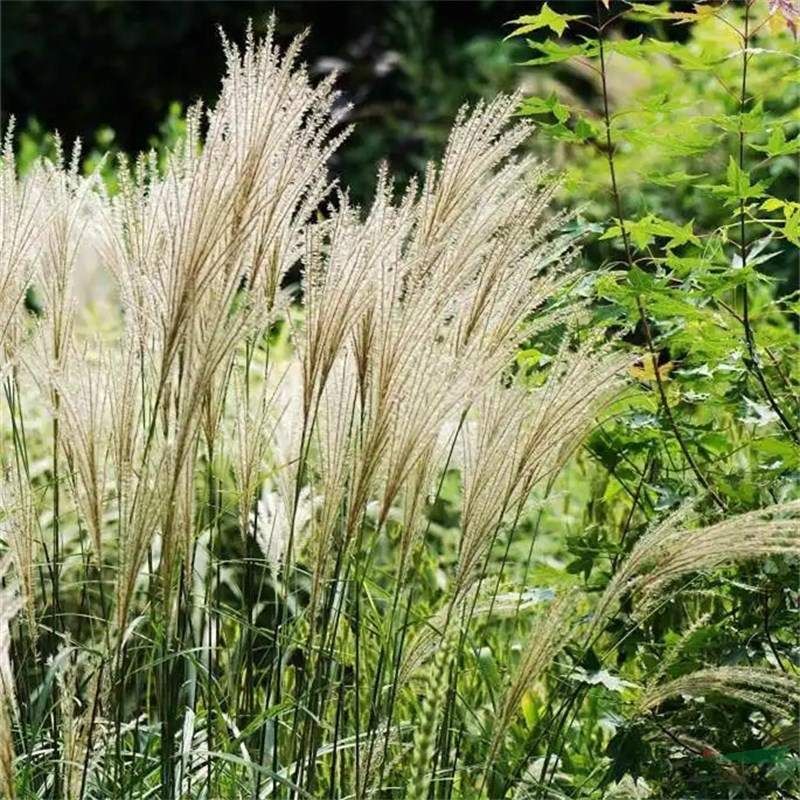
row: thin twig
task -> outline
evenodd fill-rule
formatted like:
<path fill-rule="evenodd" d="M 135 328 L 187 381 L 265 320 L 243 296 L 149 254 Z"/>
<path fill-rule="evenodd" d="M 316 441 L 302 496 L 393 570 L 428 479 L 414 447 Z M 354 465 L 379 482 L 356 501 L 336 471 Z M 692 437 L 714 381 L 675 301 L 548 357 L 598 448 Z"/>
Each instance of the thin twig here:
<path fill-rule="evenodd" d="M 750 372 L 754 374 L 766 397 L 770 406 L 795 444 L 800 445 L 800 435 L 785 414 L 767 381 L 761 366 L 750 317 L 748 285 L 744 283 L 742 287 L 743 299 L 742 318 L 748 355 L 745 364 Z M 745 132 L 742 120 L 747 102 L 748 44 L 752 35 L 749 30 L 751 0 L 745 2 L 745 12 L 742 57 L 743 55 L 741 93 L 739 100 L 740 121 L 738 135 L 739 140 L 738 165 L 740 173 L 744 171 L 745 159 Z M 740 232 L 739 253 L 742 270 L 747 268 L 747 245 L 745 211 L 745 200 L 742 196 L 739 201 L 739 220 Z"/>

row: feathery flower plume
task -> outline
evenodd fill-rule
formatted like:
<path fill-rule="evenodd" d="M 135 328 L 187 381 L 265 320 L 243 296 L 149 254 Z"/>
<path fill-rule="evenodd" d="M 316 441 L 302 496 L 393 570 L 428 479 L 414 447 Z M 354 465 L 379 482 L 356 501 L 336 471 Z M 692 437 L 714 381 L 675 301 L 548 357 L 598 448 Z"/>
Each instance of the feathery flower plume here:
<path fill-rule="evenodd" d="M 704 528 L 686 529 L 679 522 L 686 513 L 685 508 L 654 527 L 638 541 L 604 592 L 595 611 L 596 624 L 600 624 L 626 593 L 632 592 L 641 603 L 636 613 L 643 616 L 666 588 L 685 575 L 770 555 L 800 555 L 800 501 L 793 501 L 742 514 Z"/>
<path fill-rule="evenodd" d="M 39 547 L 37 513 L 30 485 L 27 481 L 19 481 L 14 478 L 9 478 L 0 482 L 0 511 L 2 515 L 0 522 L 0 533 L 9 546 L 9 556 L 13 564 L 15 574 L 19 582 L 19 592 L 30 634 L 34 638 L 37 633 L 36 617 L 35 572 Z"/>
<path fill-rule="evenodd" d="M 76 142 L 69 166 L 63 162 L 60 141 L 57 141 L 56 162 L 42 162 L 40 168 L 47 177 L 47 201 L 50 211 L 44 226 L 33 281 L 42 303 L 44 320 L 36 331 L 50 370 L 57 375 L 65 368 L 66 356 L 72 341 L 76 307 L 74 281 L 77 262 L 85 248 L 92 247 L 102 199 L 98 193 L 100 177 L 96 174 L 87 178 L 80 175 L 80 143 Z"/>
<path fill-rule="evenodd" d="M 648 711 L 656 708 L 666 700 L 677 695 L 704 696 L 710 694 L 718 694 L 750 704 L 779 716 L 790 717 L 796 715 L 800 698 L 800 681 L 795 677 L 771 670 L 752 667 L 715 667 L 691 673 L 668 682 L 651 686 L 643 693 L 637 704 L 640 711 Z"/>
<path fill-rule="evenodd" d="M 198 105 L 188 114 L 186 139 L 171 156 L 162 175 L 153 153 L 141 158 L 131 170 L 121 165 L 120 194 L 106 202 L 101 249 L 117 282 L 125 313 L 126 345 L 131 357 L 124 393 L 137 411 L 120 432 L 116 467 L 122 487 L 120 497 L 124 564 L 119 584 L 123 606 L 128 603 L 146 552 L 157 533 L 160 537 L 161 569 L 168 586 L 179 558 L 189 571 L 193 536 L 193 473 L 200 429 L 213 429 L 214 409 L 223 409 L 229 374 L 239 345 L 268 328 L 282 304 L 279 294 L 282 278 L 302 252 L 310 219 L 329 186 L 325 163 L 344 135 L 332 136 L 331 108 L 335 99 L 330 80 L 313 87 L 304 68 L 297 66 L 300 38 L 283 55 L 274 43 L 274 20 L 263 40 L 256 41 L 250 29 L 243 51 L 223 37 L 227 71 L 216 106 L 204 113 Z"/>
<path fill-rule="evenodd" d="M 116 381 L 114 351 L 97 342 L 92 346 L 88 343 L 70 342 L 65 356 L 70 368 L 54 372 L 50 380 L 59 400 L 57 413 L 61 428 L 60 445 L 65 454 L 71 488 L 91 540 L 94 557 L 98 564 L 102 562 L 104 515 L 111 488 L 110 462 L 114 420 L 111 415 L 112 382 Z"/>
<path fill-rule="evenodd" d="M 459 592 L 468 586 L 478 566 L 493 542 L 506 515 L 525 502 L 535 486 L 562 466 L 580 439 L 592 423 L 603 399 L 608 397 L 620 383 L 621 372 L 630 359 L 627 355 L 613 353 L 609 346 L 597 348 L 588 343 L 573 350 L 563 345 L 544 385 L 532 390 L 519 385 L 506 386 L 494 385 L 485 392 L 476 409 L 476 430 L 472 440 L 467 440 L 464 461 L 464 494 L 459 561 L 455 584 Z"/>
<path fill-rule="evenodd" d="M 0 158 L 0 378 L 4 375 L 9 366 L 9 361 L 22 335 L 23 321 L 21 306 L 39 258 L 43 241 L 43 230 L 52 212 L 48 198 L 49 184 L 54 174 L 37 163 L 24 179 L 18 179 L 13 147 L 13 120 L 5 131 Z"/>
<path fill-rule="evenodd" d="M 492 764 L 502 745 L 504 736 L 520 706 L 523 695 L 551 664 L 554 658 L 570 640 L 569 622 L 576 609 L 577 599 L 574 594 L 566 593 L 555 600 L 547 611 L 538 616 L 528 636 L 528 642 L 524 650 L 518 667 L 510 683 L 499 711 L 496 716 L 492 741 L 486 763 L 488 769 Z"/>

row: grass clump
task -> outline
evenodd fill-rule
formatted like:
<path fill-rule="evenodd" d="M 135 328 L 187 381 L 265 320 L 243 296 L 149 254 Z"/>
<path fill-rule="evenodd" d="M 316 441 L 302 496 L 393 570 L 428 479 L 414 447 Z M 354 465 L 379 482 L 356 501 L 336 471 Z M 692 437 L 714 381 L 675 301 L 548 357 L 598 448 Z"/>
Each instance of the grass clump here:
<path fill-rule="evenodd" d="M 226 72 L 216 106 L 189 112 L 185 137 L 162 165 L 152 153 L 119 167 L 119 193 L 109 197 L 97 176 L 81 176 L 77 160 L 38 163 L 19 179 L 8 134 L 0 173 L 0 373 L 4 382 L 2 518 L 5 551 L 0 609 L 0 780 L 7 797 L 99 798 L 522 797 L 546 793 L 555 779 L 563 729 L 580 693 L 570 682 L 621 644 L 610 623 L 619 604 L 648 605 L 687 573 L 757 556 L 800 553 L 797 504 L 784 504 L 695 530 L 666 521 L 639 540 L 598 602 L 592 589 L 535 593 L 502 583 L 513 538 L 535 541 L 530 510 L 613 399 L 623 393 L 630 355 L 587 325 L 573 235 L 562 232 L 571 215 L 547 211 L 558 184 L 522 147 L 531 127 L 512 120 L 521 98 L 506 95 L 458 114 L 443 159 L 399 193 L 382 167 L 372 207 L 357 209 L 327 175 L 326 162 L 346 134 L 335 130 L 333 82 L 314 85 L 298 62 L 299 40 L 282 53 L 271 31 L 260 41 L 249 35 L 242 49 L 225 40 Z M 615 684 L 639 694 L 629 713 L 644 717 L 678 693 L 716 691 L 782 716 L 790 711 L 791 679 L 745 668 L 702 671 L 641 688 L 630 680 Z M 93 261 L 112 287 L 100 327 L 73 295 L 77 275 Z M 551 342 L 552 355 L 534 370 L 519 369 L 518 348 L 531 340 Z M 31 285 L 41 300 L 41 315 L 32 318 L 22 301 Z M 294 298 L 290 276 L 299 263 L 303 280 Z M 437 572 L 436 548 L 449 567 Z M 442 525 L 448 506 L 457 519 Z"/>

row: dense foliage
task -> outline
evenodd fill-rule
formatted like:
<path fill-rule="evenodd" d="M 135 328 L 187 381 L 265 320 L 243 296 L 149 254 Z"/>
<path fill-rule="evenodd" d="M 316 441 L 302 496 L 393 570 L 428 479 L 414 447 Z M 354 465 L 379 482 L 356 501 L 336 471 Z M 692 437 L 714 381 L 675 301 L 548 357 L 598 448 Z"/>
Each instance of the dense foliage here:
<path fill-rule="evenodd" d="M 621 329 L 643 355 L 633 373 L 642 388 L 585 444 L 594 461 L 603 466 L 571 545 L 569 570 L 583 575 L 588 584 L 604 585 L 647 521 L 688 501 L 710 518 L 796 496 L 798 480 L 798 288 L 798 151 L 798 68 L 793 36 L 798 14 L 791 4 L 709 3 L 674 12 L 665 4 L 598 4 L 595 15 L 564 15 L 552 10 L 514 22 L 513 37 L 544 29 L 551 33 L 580 32 L 579 41 L 529 41 L 532 68 L 554 68 L 566 83 L 577 78 L 596 87 L 595 101 L 583 104 L 569 91 L 525 99 L 521 113 L 534 116 L 566 173 L 564 199 L 582 205 L 585 257 L 599 323 Z M 681 663 L 670 668 L 676 675 L 702 665 L 751 663 L 760 658 L 789 673 L 796 672 L 798 639 L 796 563 L 768 561 L 757 569 L 695 580 L 641 631 L 628 639 L 617 661 L 646 672 L 659 662 L 683 626 L 692 630 L 681 646 Z M 615 774 L 645 775 L 667 796 L 763 796 L 771 787 L 757 782 L 769 769 L 763 765 L 735 771 L 699 767 L 692 752 L 747 750 L 766 743 L 744 710 L 733 725 L 733 709 L 690 705 L 647 721 L 621 727 L 608 746 Z M 796 764 L 789 758 L 773 770 L 785 787 L 797 786 Z M 620 18 L 650 26 L 643 36 L 620 38 Z M 677 25 L 687 32 L 684 42 L 668 35 Z"/>
<path fill-rule="evenodd" d="M 409 91 L 433 99 L 425 148 L 353 193 L 374 200 L 361 209 L 327 175 L 377 158 L 383 139 L 367 137 L 343 159 L 342 99 L 297 67 L 298 42 L 282 53 L 271 26 L 240 49 L 226 42 L 226 74 L 218 101 L 206 112 L 174 104 L 149 157 L 110 159 L 114 136 L 100 132 L 94 151 L 65 163 L 57 139 L 33 127 L 7 138 L 0 181 L 0 307 L 2 588 L 0 592 L 0 793 L 23 798 L 659 798 L 792 798 L 800 788 L 800 590 L 800 289 L 797 269 L 800 240 L 797 8 L 786 0 L 680 4 L 604 2 L 546 4 L 509 22 L 506 54 L 488 68 L 476 44 L 473 82 L 500 89 L 516 76 L 523 90 L 461 111 L 445 136 L 441 116 L 458 94 L 444 58 L 431 74 L 403 61 Z M 441 142 L 445 155 L 425 167 L 420 158 Z"/>

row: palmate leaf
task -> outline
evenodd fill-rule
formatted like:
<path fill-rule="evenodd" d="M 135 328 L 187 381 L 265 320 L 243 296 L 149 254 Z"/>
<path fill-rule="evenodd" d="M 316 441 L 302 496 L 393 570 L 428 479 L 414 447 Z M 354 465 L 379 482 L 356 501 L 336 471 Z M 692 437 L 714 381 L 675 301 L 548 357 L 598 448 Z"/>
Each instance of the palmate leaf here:
<path fill-rule="evenodd" d="M 768 181 L 762 181 L 752 184 L 749 173 L 741 169 L 734 157 L 730 156 L 726 174 L 727 184 L 698 184 L 696 188 L 710 191 L 712 195 L 725 198 L 724 202 L 725 206 L 735 206 L 741 201 L 761 198 L 765 196 L 765 192 L 769 185 Z"/>
<path fill-rule="evenodd" d="M 670 345 L 677 350 L 684 350 L 690 352 L 694 360 L 715 363 L 726 362 L 741 344 L 741 339 L 733 333 L 721 328 L 711 319 L 691 320 L 670 335 Z M 744 368 L 731 363 L 726 372 L 739 372 Z"/>
<path fill-rule="evenodd" d="M 709 133 L 701 128 L 682 128 L 680 133 L 671 132 L 661 133 L 654 125 L 646 129 L 623 128 L 615 132 L 615 137 L 620 140 L 640 148 L 660 147 L 663 152 L 675 157 L 684 156 L 699 156 L 706 153 L 716 146 L 724 134 Z"/>
<path fill-rule="evenodd" d="M 593 58 L 599 54 L 599 47 L 595 41 L 587 40 L 582 44 L 563 46 L 549 39 L 544 42 L 536 42 L 526 38 L 527 45 L 532 49 L 542 52 L 544 55 L 521 63 L 520 66 L 532 66 L 565 62 L 577 57 Z"/>
<path fill-rule="evenodd" d="M 648 307 L 654 312 L 666 318 L 680 318 L 684 320 L 700 320 L 705 318 L 707 313 L 694 298 L 693 293 L 686 291 L 676 291 L 670 287 L 653 293 L 648 300 Z"/>
<path fill-rule="evenodd" d="M 676 20 L 678 25 L 687 24 L 712 17 L 716 14 L 718 9 L 715 5 L 695 3 L 693 12 L 675 12 L 671 14 L 672 18 Z"/>
<path fill-rule="evenodd" d="M 662 382 L 670 380 L 669 374 L 674 367 L 674 362 L 668 362 L 662 365 L 657 365 L 657 358 L 646 352 L 639 362 L 629 367 L 629 374 L 635 379 L 648 383 L 657 381 L 656 374 L 656 370 Z"/>
<path fill-rule="evenodd" d="M 800 152 L 800 137 L 796 136 L 787 142 L 784 128 L 780 125 L 776 125 L 771 131 L 769 139 L 765 145 L 750 143 L 749 147 L 754 150 L 765 153 L 771 157 L 782 155 L 794 154 Z"/>
<path fill-rule="evenodd" d="M 781 254 L 778 249 L 768 254 L 764 252 L 773 241 L 773 236 L 769 235 L 753 242 L 750 246 L 746 254 L 746 266 L 753 267 L 767 262 Z M 731 267 L 735 269 L 742 269 L 745 265 L 740 254 L 734 251 L 731 261 Z"/>
<path fill-rule="evenodd" d="M 561 37 L 568 26 L 569 22 L 586 18 L 586 15 L 560 14 L 549 7 L 545 2 L 540 13 L 535 15 L 524 15 L 506 24 L 516 24 L 520 26 L 510 33 L 505 39 L 523 35 L 544 28 L 551 30 Z"/>
<path fill-rule="evenodd" d="M 728 115 L 716 115 L 710 119 L 717 126 L 726 131 L 733 133 L 757 133 L 764 129 L 764 115 L 763 102 L 759 101 L 752 109 L 744 113 L 739 113 Z"/>
<path fill-rule="evenodd" d="M 708 52 L 695 52 L 686 48 L 677 47 L 672 50 L 672 54 L 682 68 L 691 71 L 707 72 L 713 70 L 719 64 L 720 60 L 716 55 Z"/>
<path fill-rule="evenodd" d="M 758 206 L 762 210 L 768 212 L 782 211 L 784 220 L 760 220 L 771 232 L 783 237 L 796 246 L 800 246 L 800 203 L 793 201 L 788 201 L 773 197 L 769 197 Z"/>
<path fill-rule="evenodd" d="M 648 215 L 638 220 L 626 220 L 624 224 L 626 231 L 637 248 L 643 249 L 655 238 L 669 238 L 664 247 L 668 250 L 690 242 L 700 247 L 700 241 L 693 232 L 693 226 L 694 220 L 690 220 L 682 226 L 649 213 Z M 599 238 L 604 239 L 615 238 L 622 235 L 622 231 L 620 225 L 613 225 Z"/>
<path fill-rule="evenodd" d="M 668 19 L 672 18 L 672 14 L 669 1 L 660 3 L 630 3 L 631 12 L 629 18 L 641 21 L 649 21 L 659 19 Z"/>
<path fill-rule="evenodd" d="M 638 58 L 644 55 L 643 40 L 643 34 L 631 39 L 622 39 L 615 41 L 613 40 L 603 44 L 607 53 L 616 53 L 631 58 Z"/>
<path fill-rule="evenodd" d="M 664 174 L 656 172 L 647 175 L 646 180 L 657 185 L 667 187 L 674 187 L 692 183 L 707 176 L 707 173 L 691 174 L 684 171 L 678 171 Z"/>
<path fill-rule="evenodd" d="M 564 122 L 570 117 L 570 109 L 559 101 L 554 91 L 548 98 L 529 97 L 524 100 L 518 112 L 519 115 L 523 116 L 543 114 L 551 114 L 560 122 Z"/>

